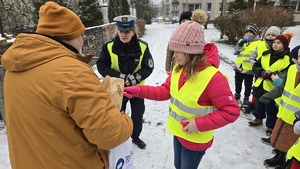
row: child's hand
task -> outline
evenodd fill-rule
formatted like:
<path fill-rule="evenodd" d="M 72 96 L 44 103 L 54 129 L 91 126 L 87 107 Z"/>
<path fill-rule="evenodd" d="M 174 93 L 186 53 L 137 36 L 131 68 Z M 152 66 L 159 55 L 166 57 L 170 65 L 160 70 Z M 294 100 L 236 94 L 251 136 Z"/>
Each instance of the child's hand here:
<path fill-rule="evenodd" d="M 275 80 L 280 77 L 276 74 L 271 74 L 271 78 L 273 82 Z"/>
<path fill-rule="evenodd" d="M 272 74 L 271 77 L 272 81 L 273 81 L 279 78 L 280 77 L 276 74 Z"/>
<path fill-rule="evenodd" d="M 241 42 L 242 43 L 247 42 L 248 38 L 246 37 L 242 39 Z"/>
<path fill-rule="evenodd" d="M 195 133 L 199 132 L 199 131 L 196 124 L 195 119 L 185 119 L 187 120 L 183 120 L 181 123 L 183 126 L 183 131 L 185 131 L 187 133 Z"/>

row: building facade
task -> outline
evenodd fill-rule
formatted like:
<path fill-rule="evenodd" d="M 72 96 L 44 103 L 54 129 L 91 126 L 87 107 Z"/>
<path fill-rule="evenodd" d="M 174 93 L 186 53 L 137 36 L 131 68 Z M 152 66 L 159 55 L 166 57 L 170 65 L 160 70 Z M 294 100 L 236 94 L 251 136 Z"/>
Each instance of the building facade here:
<path fill-rule="evenodd" d="M 179 17 L 182 12 L 185 11 L 193 11 L 197 9 L 201 9 L 205 11 L 209 14 L 210 18 L 209 20 L 211 21 L 220 16 L 222 12 L 222 0 L 164 0 L 165 7 L 164 8 L 164 15 L 170 18 L 177 17 Z M 294 12 L 294 18 L 296 23 L 300 23 L 300 0 L 292 0 L 290 1 L 291 5 L 291 8 Z M 230 2 L 234 0 L 225 0 L 226 4 L 225 5 L 225 9 L 227 9 L 229 1 Z M 279 0 L 274 0 L 274 6 L 279 5 Z"/>
<path fill-rule="evenodd" d="M 215 20 L 213 19 L 219 17 L 222 11 L 222 0 L 165 0 L 164 15 L 170 18 L 177 17 L 179 17 L 182 12 L 185 11 L 193 11 L 197 9 L 201 9 L 207 12 L 210 16 L 210 20 Z M 231 1 L 234 1 L 232 0 L 227 0 L 227 3 Z"/>

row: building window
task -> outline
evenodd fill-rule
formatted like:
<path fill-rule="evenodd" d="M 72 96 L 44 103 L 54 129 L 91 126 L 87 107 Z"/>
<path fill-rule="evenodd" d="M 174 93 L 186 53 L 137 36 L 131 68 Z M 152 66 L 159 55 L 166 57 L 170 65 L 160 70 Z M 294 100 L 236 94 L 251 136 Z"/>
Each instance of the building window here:
<path fill-rule="evenodd" d="M 194 4 L 190 4 L 189 7 L 189 11 L 194 11 Z"/>
<path fill-rule="evenodd" d="M 297 2 L 296 1 L 292 1 L 291 4 L 291 10 L 293 11 L 297 11 Z"/>
<path fill-rule="evenodd" d="M 222 12 L 222 3 L 219 3 L 219 11 Z"/>
<path fill-rule="evenodd" d="M 189 4 L 189 11 L 193 11 L 197 9 L 201 9 L 201 3 L 197 3 L 199 4 Z"/>
<path fill-rule="evenodd" d="M 207 3 L 207 11 L 211 11 L 212 4 L 211 3 Z"/>

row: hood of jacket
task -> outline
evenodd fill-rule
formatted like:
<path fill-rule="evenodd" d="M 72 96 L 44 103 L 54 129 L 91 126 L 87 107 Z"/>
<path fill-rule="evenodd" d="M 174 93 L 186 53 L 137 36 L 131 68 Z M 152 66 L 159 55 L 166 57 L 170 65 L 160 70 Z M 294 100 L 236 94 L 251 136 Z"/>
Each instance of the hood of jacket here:
<path fill-rule="evenodd" d="M 42 35 L 36 34 L 28 34 L 20 33 L 16 38 L 13 44 L 4 54 L 1 59 L 2 64 L 3 64 L 6 70 L 13 72 L 20 72 L 28 70 L 40 65 L 61 57 L 67 57 L 65 56 L 77 58 L 75 53 L 70 50 L 60 43 L 48 37 Z"/>
<path fill-rule="evenodd" d="M 206 58 L 207 64 L 210 64 L 216 67 L 217 68 L 219 68 L 220 64 L 220 58 L 218 53 L 218 49 L 216 45 L 213 43 L 207 43 L 204 48 L 204 51 L 206 55 Z"/>

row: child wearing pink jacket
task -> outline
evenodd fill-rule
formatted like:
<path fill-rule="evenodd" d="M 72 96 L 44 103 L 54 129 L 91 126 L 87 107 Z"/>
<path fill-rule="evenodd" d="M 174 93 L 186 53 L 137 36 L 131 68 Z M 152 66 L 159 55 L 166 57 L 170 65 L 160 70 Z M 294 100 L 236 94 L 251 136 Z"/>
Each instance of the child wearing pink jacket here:
<path fill-rule="evenodd" d="M 170 99 L 170 104 L 168 122 L 168 129 L 170 133 L 174 135 L 174 164 L 176 169 L 197 169 L 206 150 L 212 146 L 214 135 L 214 129 L 217 129 L 235 121 L 240 116 L 240 108 L 231 91 L 226 77 L 218 69 L 220 62 L 217 47 L 212 43 L 205 44 L 203 26 L 196 22 L 192 21 L 186 21 L 178 27 L 171 37 L 169 43 L 169 48 L 175 52 L 174 56 L 177 64 L 174 68 L 172 72 L 161 86 L 134 86 L 125 88 L 124 93 L 128 98 L 137 97 L 155 100 L 166 100 Z"/>

